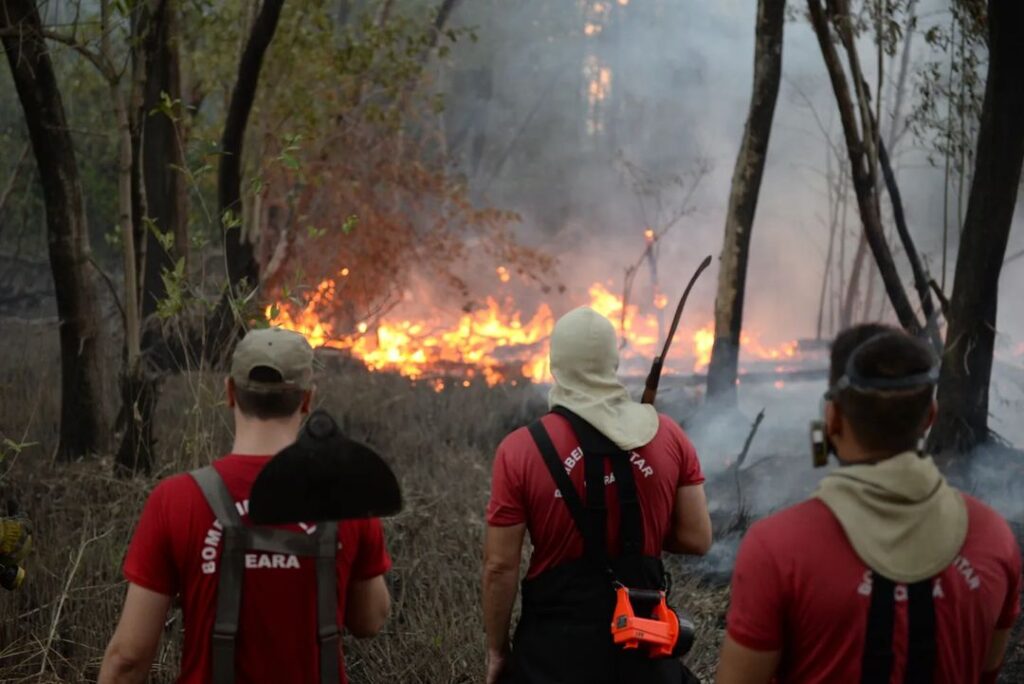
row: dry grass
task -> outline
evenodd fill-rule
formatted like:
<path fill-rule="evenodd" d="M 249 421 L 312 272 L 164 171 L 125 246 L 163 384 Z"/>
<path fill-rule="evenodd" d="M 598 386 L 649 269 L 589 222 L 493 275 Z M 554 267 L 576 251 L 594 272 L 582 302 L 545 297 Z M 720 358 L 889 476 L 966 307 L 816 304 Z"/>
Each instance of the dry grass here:
<path fill-rule="evenodd" d="M 158 410 L 159 471 L 153 479 L 121 480 L 111 477 L 110 455 L 75 464 L 53 463 L 58 414 L 56 334 L 53 328 L 5 324 L 0 329 L 0 346 L 6 353 L 0 364 L 0 439 L 32 443 L 0 464 L 0 497 L 15 498 L 34 521 L 37 544 L 25 586 L 18 593 L 0 594 L 0 682 L 94 681 L 105 644 L 115 625 L 124 591 L 119 567 L 136 518 L 156 478 L 210 461 L 228 447 L 230 417 L 220 403 L 220 377 L 195 373 L 167 381 Z M 386 535 L 395 566 L 389 577 L 394 598 L 394 614 L 384 634 L 371 641 L 346 641 L 348 668 L 354 683 L 381 684 L 481 682 L 484 637 L 478 604 L 480 553 L 492 453 L 503 434 L 541 411 L 540 401 L 529 388 L 458 388 L 439 394 L 396 377 L 368 373 L 338 359 L 329 359 L 320 375 L 321 404 L 340 418 L 350 435 L 371 444 L 389 459 L 402 481 L 407 503 L 404 513 L 386 522 Z M 676 603 L 692 614 L 699 627 L 698 645 L 688 661 L 700 676 L 710 678 L 723 624 L 725 590 L 699 586 L 693 579 L 675 577 Z M 172 614 L 153 672 L 153 681 L 172 681 L 177 668 L 181 618 Z"/>

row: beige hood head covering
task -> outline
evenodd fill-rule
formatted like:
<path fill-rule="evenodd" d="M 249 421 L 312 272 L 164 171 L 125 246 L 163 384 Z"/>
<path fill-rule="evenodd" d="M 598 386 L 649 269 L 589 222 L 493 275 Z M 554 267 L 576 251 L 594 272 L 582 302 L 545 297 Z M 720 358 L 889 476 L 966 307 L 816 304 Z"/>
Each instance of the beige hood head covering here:
<path fill-rule="evenodd" d="M 959 492 L 949 485 L 930 457 L 923 458 L 915 452 L 906 452 L 874 464 L 859 464 L 842 467 L 826 476 L 815 493 L 837 517 L 857 555 L 873 570 L 896 582 L 911 583 L 932 577 L 943 571 L 957 556 L 966 538 L 968 521 L 965 502 Z"/>
<path fill-rule="evenodd" d="M 628 451 L 649 443 L 658 431 L 659 419 L 653 406 L 640 404 L 632 400 L 627 390 L 617 378 L 618 356 L 616 333 L 610 321 L 590 308 L 580 307 L 568 313 L 556 322 L 550 339 L 550 365 L 555 384 L 549 395 L 549 407 L 561 406 L 575 413 L 622 449 Z"/>

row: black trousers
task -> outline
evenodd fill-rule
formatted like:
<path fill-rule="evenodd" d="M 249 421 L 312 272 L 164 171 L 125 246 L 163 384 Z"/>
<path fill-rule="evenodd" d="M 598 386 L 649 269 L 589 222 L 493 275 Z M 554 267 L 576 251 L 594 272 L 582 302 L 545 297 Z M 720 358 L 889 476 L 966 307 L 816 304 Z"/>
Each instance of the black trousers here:
<path fill-rule="evenodd" d="M 695 684 L 699 682 L 678 659 L 652 659 L 641 653 L 625 651 L 612 642 L 608 621 L 589 623 L 566 621 L 546 616 L 537 618 L 525 614 L 515 633 L 510 669 L 506 681 L 510 684 Z"/>

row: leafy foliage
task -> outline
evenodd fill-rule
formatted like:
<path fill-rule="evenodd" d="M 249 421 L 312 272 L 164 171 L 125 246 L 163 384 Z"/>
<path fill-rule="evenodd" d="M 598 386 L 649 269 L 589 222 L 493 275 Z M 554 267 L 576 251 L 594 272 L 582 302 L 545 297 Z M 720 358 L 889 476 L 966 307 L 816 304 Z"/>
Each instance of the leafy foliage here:
<path fill-rule="evenodd" d="M 951 4 L 949 25 L 934 24 L 924 32 L 924 38 L 935 56 L 923 64 L 916 78 L 917 103 L 907 121 L 916 138 L 930 151 L 929 160 L 936 165 L 940 158 L 948 157 L 959 176 L 970 172 L 984 93 L 987 53 L 985 5 L 978 0 L 958 0 Z"/>

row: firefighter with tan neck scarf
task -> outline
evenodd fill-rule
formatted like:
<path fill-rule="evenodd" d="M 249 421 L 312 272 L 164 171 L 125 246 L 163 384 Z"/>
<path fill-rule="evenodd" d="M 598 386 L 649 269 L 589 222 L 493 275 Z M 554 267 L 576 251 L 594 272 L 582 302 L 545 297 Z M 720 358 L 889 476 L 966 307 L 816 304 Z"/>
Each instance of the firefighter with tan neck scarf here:
<path fill-rule="evenodd" d="M 917 451 L 919 443 L 935 418 L 936 361 L 928 345 L 902 331 L 869 323 L 843 331 L 832 345 L 830 379 L 815 459 L 820 466 L 832 451 L 841 466 L 824 477 L 812 498 L 758 522 L 747 533 L 740 548 L 732 580 L 731 604 L 717 678 L 718 684 L 923 682 L 938 684 L 994 683 L 1019 609 L 1021 551 L 1004 519 L 980 501 L 951 487 L 930 458 Z"/>
<path fill-rule="evenodd" d="M 550 362 L 554 383 L 549 400 L 551 411 L 535 423 L 511 433 L 499 446 L 494 464 L 484 552 L 483 607 L 487 645 L 487 683 L 631 684 L 684 682 L 689 675 L 679 658 L 692 638 L 692 627 L 669 604 L 662 551 L 703 555 L 711 545 L 711 527 L 702 484 L 704 480 L 696 452 L 679 425 L 650 406 L 634 402 L 616 376 L 618 357 L 615 329 L 607 319 L 587 307 L 566 313 L 555 325 L 550 342 Z M 533 548 L 522 590 L 522 615 L 510 644 L 510 623 L 517 590 L 523 541 L 528 531 Z"/>

